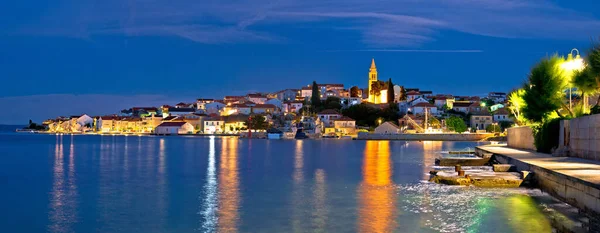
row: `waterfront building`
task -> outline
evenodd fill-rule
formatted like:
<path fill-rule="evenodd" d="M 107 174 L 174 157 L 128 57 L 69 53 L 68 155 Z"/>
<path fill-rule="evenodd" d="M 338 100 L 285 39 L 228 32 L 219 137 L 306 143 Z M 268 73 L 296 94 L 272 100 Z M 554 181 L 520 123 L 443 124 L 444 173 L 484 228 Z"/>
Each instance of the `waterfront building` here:
<path fill-rule="evenodd" d="M 356 133 L 356 124 L 355 120 L 351 118 L 346 116 L 341 117 L 333 120 L 334 124 L 333 123 L 334 129 L 334 133 L 337 135 L 355 135 Z"/>
<path fill-rule="evenodd" d="M 499 108 L 501 109 L 497 109 L 493 114 L 493 121 L 496 122 L 504 121 L 513 122 L 513 121 L 509 116 L 509 112 L 505 109 L 507 108 Z"/>
<path fill-rule="evenodd" d="M 377 134 L 396 134 L 400 133 L 400 127 L 394 123 L 390 121 L 382 123 L 382 124 L 375 128 L 374 133 Z"/>
<path fill-rule="evenodd" d="M 212 117 L 204 120 L 204 127 L 203 133 L 208 134 L 223 133 L 225 128 L 225 123 L 223 118 L 219 117 Z"/>
<path fill-rule="evenodd" d="M 217 114 L 223 109 L 227 106 L 226 105 L 224 102 L 216 101 L 215 101 L 213 102 L 204 104 L 204 113 L 209 115 L 212 114 Z"/>
<path fill-rule="evenodd" d="M 151 116 L 142 118 L 142 132 L 154 132 L 156 127 L 162 123 L 163 119 L 162 117 L 153 115 Z"/>
<path fill-rule="evenodd" d="M 319 121 L 323 124 L 323 127 L 331 127 L 331 122 L 332 124 L 333 120 L 338 119 L 342 117 L 342 115 L 335 110 L 331 109 L 327 109 L 317 113 L 317 117 Z"/>
<path fill-rule="evenodd" d="M 472 130 L 485 130 L 487 126 L 493 124 L 492 116 L 488 114 L 482 113 L 474 113 L 470 118 L 470 126 Z"/>
<path fill-rule="evenodd" d="M 249 115 L 239 114 L 235 115 L 232 115 L 224 117 L 224 132 L 227 133 L 238 133 L 241 131 L 247 130 L 247 127 L 245 123 L 249 118 Z"/>
<path fill-rule="evenodd" d="M 121 117 L 114 115 L 110 115 L 112 116 L 103 116 L 99 117 L 96 121 L 96 124 L 97 130 L 103 133 L 115 132 L 118 131 L 117 128 L 117 122 L 121 120 L 120 119 Z"/>
<path fill-rule="evenodd" d="M 189 134 L 193 133 L 194 129 L 194 127 L 190 124 L 186 122 L 164 122 L 162 123 L 156 127 L 155 134 L 164 135 L 185 134 Z"/>
<path fill-rule="evenodd" d="M 202 131 L 203 129 L 203 125 L 204 119 L 208 118 L 209 117 L 205 114 L 193 113 L 192 114 L 188 114 L 180 116 L 180 119 L 188 123 L 194 127 L 194 132 Z"/>

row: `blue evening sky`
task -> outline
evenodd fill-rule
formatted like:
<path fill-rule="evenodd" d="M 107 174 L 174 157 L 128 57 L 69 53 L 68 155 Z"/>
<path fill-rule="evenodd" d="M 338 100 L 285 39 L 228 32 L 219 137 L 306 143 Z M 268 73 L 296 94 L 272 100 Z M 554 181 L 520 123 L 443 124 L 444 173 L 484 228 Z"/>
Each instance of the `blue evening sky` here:
<path fill-rule="evenodd" d="M 529 1 L 475 0 L 283 0 L 178 0 L 170 1 L 148 0 L 31 0 L 31 1 L 0 1 L 0 107 L 5 111 L 0 116 L 0 123 L 22 123 L 30 119 L 39 120 L 60 115 L 87 113 L 91 115 L 113 113 L 128 107 L 192 102 L 196 98 L 220 98 L 224 95 L 240 95 L 257 91 L 267 92 L 288 88 L 298 88 L 315 80 L 320 83 L 341 83 L 366 87 L 371 57 L 376 59 L 380 79 L 392 78 L 396 84 L 458 95 L 483 95 L 491 91 L 507 92 L 523 83 L 530 67 L 543 56 L 557 52 L 564 55 L 575 47 L 585 52 L 592 38 L 600 37 L 600 1 L 533 0 Z"/>

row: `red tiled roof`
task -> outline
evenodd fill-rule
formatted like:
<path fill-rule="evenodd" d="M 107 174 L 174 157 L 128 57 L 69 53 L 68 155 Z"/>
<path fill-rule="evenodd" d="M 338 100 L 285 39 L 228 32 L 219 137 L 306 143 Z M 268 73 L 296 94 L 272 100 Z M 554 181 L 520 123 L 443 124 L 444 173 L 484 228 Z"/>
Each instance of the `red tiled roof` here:
<path fill-rule="evenodd" d="M 468 106 L 471 107 L 480 107 L 481 103 L 480 105 L 480 102 L 474 102 L 470 105 Z"/>
<path fill-rule="evenodd" d="M 453 109 L 455 107 L 470 107 L 471 105 L 471 103 L 462 103 L 460 102 L 456 103 L 456 101 L 453 105 Z"/>
<path fill-rule="evenodd" d="M 100 119 L 103 120 L 119 120 L 122 118 L 118 116 L 101 116 Z"/>
<path fill-rule="evenodd" d="M 186 122 L 164 122 L 157 126 L 158 127 L 180 127 L 186 124 Z"/>
<path fill-rule="evenodd" d="M 346 116 L 341 116 L 343 117 L 333 120 L 336 121 L 355 121 L 355 120 L 351 118 Z"/>
<path fill-rule="evenodd" d="M 420 95 L 420 93 L 415 91 L 411 91 L 406 94 L 408 95 Z"/>
<path fill-rule="evenodd" d="M 413 106 L 414 107 L 435 107 L 435 106 L 429 103 L 424 102 L 420 102 L 422 103 L 419 103 Z"/>
<path fill-rule="evenodd" d="M 501 109 L 497 109 L 495 113 L 494 111 L 494 115 L 509 115 L 509 112 L 505 109 L 507 108 L 499 108 Z"/>
<path fill-rule="evenodd" d="M 336 110 L 330 109 L 326 109 L 318 113 L 318 115 L 339 115 L 339 114 Z"/>

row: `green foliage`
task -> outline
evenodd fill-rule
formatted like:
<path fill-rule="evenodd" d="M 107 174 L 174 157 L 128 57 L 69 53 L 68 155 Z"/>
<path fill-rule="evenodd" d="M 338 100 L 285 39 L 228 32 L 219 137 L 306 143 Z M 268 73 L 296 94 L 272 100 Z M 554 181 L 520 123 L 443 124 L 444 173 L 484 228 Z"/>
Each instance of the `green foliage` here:
<path fill-rule="evenodd" d="M 600 42 L 595 41 L 590 49 L 586 58 L 587 68 L 590 73 L 586 75 L 590 75 L 592 76 L 587 78 L 594 78 L 596 82 L 597 91 L 595 92 L 600 92 Z M 592 107 L 591 112 L 592 114 L 596 113 L 600 113 L 600 95 L 599 95 L 595 106 Z"/>
<path fill-rule="evenodd" d="M 545 122 L 540 125 L 532 126 L 534 137 L 534 144 L 538 152 L 551 153 L 553 149 L 557 148 L 559 144 L 560 124 L 560 118 L 556 118 Z"/>
<path fill-rule="evenodd" d="M 400 86 L 400 95 L 399 100 L 401 101 L 405 101 L 407 99 L 406 88 L 405 90 L 404 86 Z"/>
<path fill-rule="evenodd" d="M 393 86 L 392 79 L 390 78 L 387 83 L 387 103 L 394 103 L 394 96 L 395 98 L 394 90 Z"/>
<path fill-rule="evenodd" d="M 497 104 L 491 99 L 486 98 L 482 100 L 482 101 L 488 109 L 488 111 L 491 106 Z"/>
<path fill-rule="evenodd" d="M 446 104 L 445 103 L 442 107 L 442 108 L 444 111 L 448 111 L 452 109 Z"/>
<path fill-rule="evenodd" d="M 586 60 L 587 66 L 589 66 L 591 71 L 594 75 L 596 78 L 600 78 L 600 42 L 598 41 L 594 41 L 591 48 L 589 50 L 587 54 Z"/>
<path fill-rule="evenodd" d="M 369 94 L 376 96 L 380 96 L 381 94 L 381 90 L 386 90 L 387 88 L 387 83 L 382 81 L 376 81 L 371 84 L 371 89 Z"/>
<path fill-rule="evenodd" d="M 316 82 L 317 81 L 313 81 L 312 85 L 312 89 L 311 104 L 314 107 L 312 108 L 317 108 L 320 104 L 321 103 L 320 96 L 320 91 Z"/>
<path fill-rule="evenodd" d="M 255 115 L 251 117 L 251 121 L 250 122 L 247 118 L 244 123 L 246 127 L 251 126 L 251 129 L 256 130 L 265 130 L 269 127 L 268 122 L 266 122 L 266 118 L 264 116 L 260 115 Z"/>
<path fill-rule="evenodd" d="M 508 96 L 508 104 L 507 108 L 510 110 L 511 114 L 516 121 L 517 125 L 524 125 L 528 122 L 527 121 L 522 113 L 523 108 L 526 106 L 525 100 L 523 98 L 524 94 L 525 96 L 526 89 L 520 88 L 522 89 L 513 90 Z"/>
<path fill-rule="evenodd" d="M 592 71 L 592 69 L 589 65 L 582 70 L 577 70 L 573 72 L 573 85 L 580 91 L 586 94 L 593 94 L 597 92 L 599 88 L 597 80 L 595 76 Z"/>
<path fill-rule="evenodd" d="M 502 131 L 503 131 L 508 128 L 512 127 L 513 123 L 509 121 L 499 121 L 499 125 L 500 125 Z"/>
<path fill-rule="evenodd" d="M 327 99 L 322 102 L 321 107 L 318 112 L 325 109 L 331 109 L 340 110 L 342 107 L 341 103 L 341 99 L 337 97 L 328 97 Z"/>
<path fill-rule="evenodd" d="M 524 87 L 525 89 L 529 88 L 522 97 L 526 105 L 522 108 L 522 112 L 525 118 L 535 122 L 541 122 L 545 120 L 553 118 L 556 114 L 560 116 L 559 110 L 566 105 L 563 103 L 564 95 L 563 91 L 567 85 L 566 79 L 563 70 L 559 67 L 564 61 L 564 59 L 555 55 L 551 57 L 543 59 L 532 68 L 528 78 L 528 82 Z"/>
<path fill-rule="evenodd" d="M 363 103 L 363 104 L 354 105 L 342 111 L 342 114 L 356 120 L 356 124 L 359 126 L 369 126 L 367 127 L 377 126 L 377 120 L 380 118 L 384 119 L 381 122 L 390 121 L 396 122 L 399 118 L 398 107 L 396 104 L 390 104 L 387 108 L 381 109 L 373 107 Z"/>
<path fill-rule="evenodd" d="M 500 126 L 495 124 L 491 124 L 486 127 L 486 131 L 489 133 L 498 133 L 502 132 L 502 130 Z"/>
<path fill-rule="evenodd" d="M 454 116 L 452 116 L 446 120 L 446 125 L 448 129 L 454 131 L 458 133 L 461 133 L 467 130 L 467 127 L 465 123 L 461 118 Z"/>
<path fill-rule="evenodd" d="M 360 90 L 358 86 L 354 86 L 350 88 L 350 97 L 361 97 L 360 94 Z"/>

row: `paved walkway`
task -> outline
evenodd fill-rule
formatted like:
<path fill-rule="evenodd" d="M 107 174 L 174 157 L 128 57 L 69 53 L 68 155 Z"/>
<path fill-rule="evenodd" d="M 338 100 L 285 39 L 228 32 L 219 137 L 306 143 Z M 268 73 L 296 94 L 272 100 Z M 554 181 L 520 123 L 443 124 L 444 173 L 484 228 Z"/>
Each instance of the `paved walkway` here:
<path fill-rule="evenodd" d="M 579 179 L 596 187 L 600 187 L 600 161 L 596 161 L 569 157 L 554 157 L 548 154 L 534 152 L 532 151 L 516 149 L 510 148 L 504 145 L 491 145 L 487 146 L 480 146 L 479 149 L 490 152 L 490 153 L 499 154 L 542 168 L 554 171 L 561 174 Z"/>

